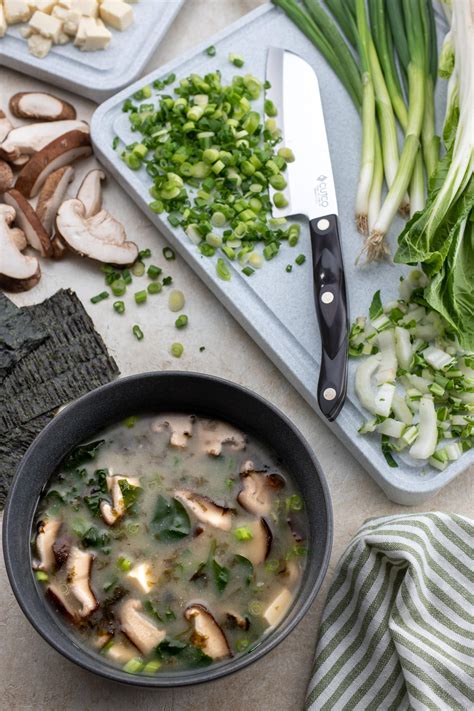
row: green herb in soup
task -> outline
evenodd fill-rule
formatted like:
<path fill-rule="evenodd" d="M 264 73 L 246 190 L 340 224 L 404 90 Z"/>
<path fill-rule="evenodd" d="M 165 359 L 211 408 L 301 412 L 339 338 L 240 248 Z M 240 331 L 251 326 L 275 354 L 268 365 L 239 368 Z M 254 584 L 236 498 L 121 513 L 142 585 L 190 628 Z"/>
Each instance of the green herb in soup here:
<path fill-rule="evenodd" d="M 199 667 L 226 660 L 252 650 L 271 629 L 279 624 L 289 609 L 299 585 L 306 557 L 306 518 L 303 501 L 286 472 L 265 446 L 226 423 L 188 415 L 168 414 L 159 416 L 133 417 L 101 433 L 99 437 L 72 450 L 50 482 L 39 503 L 34 532 L 35 576 L 54 605 L 65 617 L 82 643 L 130 673 L 148 674 Z"/>

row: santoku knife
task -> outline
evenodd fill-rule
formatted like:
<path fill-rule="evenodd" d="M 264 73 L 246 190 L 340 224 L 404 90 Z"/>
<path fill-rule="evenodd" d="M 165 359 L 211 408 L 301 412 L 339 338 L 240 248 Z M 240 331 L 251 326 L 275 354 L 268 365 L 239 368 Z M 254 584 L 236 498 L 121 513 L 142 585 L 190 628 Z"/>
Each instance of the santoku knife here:
<path fill-rule="evenodd" d="M 277 122 L 283 133 L 282 145 L 294 151 L 295 161 L 288 164 L 285 176 L 288 184 L 284 192 L 288 205 L 282 208 L 272 207 L 273 217 L 286 217 L 292 215 L 304 215 L 308 217 L 311 237 L 315 303 L 322 343 L 322 354 L 318 390 L 318 400 L 321 411 L 329 421 L 334 421 L 345 402 L 347 383 L 348 318 L 345 281 L 339 235 L 337 202 L 325 125 L 317 77 L 311 66 L 299 56 L 286 50 L 272 47 L 268 51 L 267 66 L 267 80 L 270 84 L 265 96 L 278 108 Z M 271 197 L 277 191 L 270 189 Z"/>

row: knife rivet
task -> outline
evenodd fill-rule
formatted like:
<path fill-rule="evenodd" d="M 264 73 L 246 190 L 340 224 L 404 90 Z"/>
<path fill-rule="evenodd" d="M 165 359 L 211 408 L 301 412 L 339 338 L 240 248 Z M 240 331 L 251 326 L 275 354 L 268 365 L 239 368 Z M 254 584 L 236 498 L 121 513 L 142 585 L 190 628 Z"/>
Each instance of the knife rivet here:
<path fill-rule="evenodd" d="M 325 219 L 327 218 L 322 218 L 324 219 L 320 219 L 317 223 L 317 226 L 319 230 L 324 231 L 328 229 L 330 225 L 329 220 Z"/>
<path fill-rule="evenodd" d="M 325 400 L 330 401 L 334 400 L 335 399 L 337 394 L 335 389 L 333 388 L 326 388 L 323 392 L 323 396 Z"/>
<path fill-rule="evenodd" d="M 321 301 L 325 304 L 329 304 L 333 302 L 334 298 L 334 296 L 332 292 L 328 291 L 322 293 L 321 297 Z"/>

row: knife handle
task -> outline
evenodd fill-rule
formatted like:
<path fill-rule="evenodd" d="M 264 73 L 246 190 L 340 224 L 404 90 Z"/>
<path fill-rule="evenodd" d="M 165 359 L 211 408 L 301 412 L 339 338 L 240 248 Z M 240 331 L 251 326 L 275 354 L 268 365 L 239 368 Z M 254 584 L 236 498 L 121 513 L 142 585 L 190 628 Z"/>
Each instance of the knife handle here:
<path fill-rule="evenodd" d="M 330 422 L 335 421 L 345 401 L 347 388 L 348 335 L 349 329 L 346 290 L 342 255 L 339 236 L 338 219 L 335 214 L 310 220 L 310 227 L 312 250 L 315 301 L 321 337 L 322 351 L 320 374 L 318 385 L 318 401 L 321 411 Z"/>

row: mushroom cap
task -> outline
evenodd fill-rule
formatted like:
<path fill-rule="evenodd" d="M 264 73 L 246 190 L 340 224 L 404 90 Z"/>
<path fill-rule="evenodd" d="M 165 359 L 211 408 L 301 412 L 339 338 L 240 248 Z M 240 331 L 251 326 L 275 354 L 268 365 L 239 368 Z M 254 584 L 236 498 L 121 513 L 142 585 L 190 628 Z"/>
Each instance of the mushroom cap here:
<path fill-rule="evenodd" d="M 41 275 L 39 263 L 37 259 L 29 255 L 22 254 L 15 242 L 10 226 L 16 215 L 15 209 L 11 206 L 7 205 L 0 205 L 0 286 L 7 291 L 16 292 L 26 291 L 34 286 L 39 280 Z"/>
<path fill-rule="evenodd" d="M 98 602 L 95 597 L 90 586 L 90 580 L 92 565 L 94 558 L 94 554 L 80 550 L 77 546 L 73 546 L 69 553 L 66 570 L 69 587 L 71 592 L 81 607 L 78 613 L 81 618 L 85 618 L 95 610 L 98 606 Z"/>
<path fill-rule="evenodd" d="M 72 120 L 76 119 L 76 110 L 70 103 L 66 102 L 51 94 L 44 92 L 19 92 L 11 97 L 9 103 L 9 107 L 12 114 L 19 118 L 31 118 L 44 121 Z"/>
<path fill-rule="evenodd" d="M 280 475 L 263 472 L 258 472 L 254 470 L 246 470 L 240 474 L 243 487 L 237 496 L 237 500 L 244 509 L 251 513 L 261 516 L 265 516 L 270 512 L 272 505 L 274 492 L 284 486 L 284 480 Z"/>
<path fill-rule="evenodd" d="M 43 147 L 24 165 L 17 178 L 15 188 L 27 198 L 36 196 L 42 187 L 49 175 L 58 169 L 80 158 L 88 157 L 92 152 L 89 133 L 78 130 L 72 130 L 62 134 Z"/>
<path fill-rule="evenodd" d="M 273 539 L 273 535 L 269 526 L 263 517 L 255 521 L 245 524 L 251 531 L 253 536 L 251 540 L 245 541 L 238 545 L 238 553 L 250 560 L 254 566 L 257 566 L 266 560 L 270 552 Z"/>
<path fill-rule="evenodd" d="M 62 520 L 58 519 L 49 519 L 38 523 L 38 531 L 35 544 L 37 553 L 39 557 L 39 563 L 35 568 L 46 572 L 50 572 L 56 567 L 56 560 L 53 547 L 58 537 L 62 524 Z"/>
<path fill-rule="evenodd" d="M 87 218 L 96 214 L 101 210 L 102 204 L 102 193 L 101 182 L 105 180 L 106 176 L 103 170 L 99 169 L 94 169 L 86 175 L 81 184 L 77 193 L 77 198 L 84 204 L 85 210 L 85 215 Z"/>
<path fill-rule="evenodd" d="M 89 135 L 89 125 L 83 121 L 71 120 L 30 124 L 24 125 L 16 128 L 12 128 L 0 145 L 0 156 L 11 162 L 23 158 L 24 156 L 28 157 L 44 149 L 47 145 L 70 132 L 76 131 Z"/>
<path fill-rule="evenodd" d="M 13 128 L 13 127 L 10 121 L 2 110 L 0 110 L 0 144 L 4 142 L 10 132 Z"/>
<path fill-rule="evenodd" d="M 14 179 L 13 172 L 9 164 L 5 161 L 0 159 L 0 194 L 12 188 L 14 183 Z"/>
<path fill-rule="evenodd" d="M 189 621 L 193 623 L 194 631 L 192 643 L 202 649 L 205 654 L 215 660 L 221 659 L 232 656 L 228 642 L 223 631 L 207 608 L 200 604 L 194 604 L 187 607 L 184 613 L 185 618 Z"/>
<path fill-rule="evenodd" d="M 57 212 L 65 196 L 68 186 L 74 178 L 74 169 L 70 166 L 64 166 L 51 173 L 47 178 L 40 192 L 36 208 L 36 212 L 46 232 L 51 236 Z"/>
<path fill-rule="evenodd" d="M 164 415 L 154 420 L 151 427 L 154 432 L 162 432 L 166 430 L 170 430 L 170 438 L 169 442 L 171 446 L 178 448 L 186 448 L 188 443 L 188 439 L 192 437 L 194 421 L 196 419 L 191 415 Z"/>
<path fill-rule="evenodd" d="M 50 239 L 48 234 L 41 223 L 35 211 L 30 204 L 20 192 L 15 189 L 12 189 L 4 194 L 4 202 L 15 208 L 16 214 L 16 222 L 23 231 L 29 244 L 43 256 L 52 256 L 52 248 Z"/>
<path fill-rule="evenodd" d="M 104 263 L 124 266 L 133 264 L 138 256 L 138 248 L 136 244 L 127 240 L 125 231 L 122 225 L 113 218 L 105 209 L 90 218 L 85 217 L 85 208 L 82 202 L 76 199 L 71 199 L 64 202 L 58 212 L 56 224 L 63 240 L 72 251 L 82 256 L 86 256 Z"/>
<path fill-rule="evenodd" d="M 174 497 L 182 503 L 189 511 L 193 513 L 200 522 L 225 531 L 230 531 L 232 524 L 232 513 L 230 509 L 217 504 L 207 497 L 188 490 L 179 490 L 174 493 Z"/>
<path fill-rule="evenodd" d="M 246 442 L 245 436 L 241 431 L 229 424 L 218 421 L 207 420 L 199 422 L 199 441 L 202 449 L 208 454 L 212 456 L 219 456 L 222 452 L 222 448 L 225 444 L 233 451 L 245 450 Z"/>
<path fill-rule="evenodd" d="M 157 627 L 153 622 L 142 613 L 143 607 L 140 601 L 136 599 L 127 599 L 119 608 L 118 615 L 122 631 L 135 646 L 145 655 L 149 654 L 162 642 L 166 635 L 166 631 Z"/>

